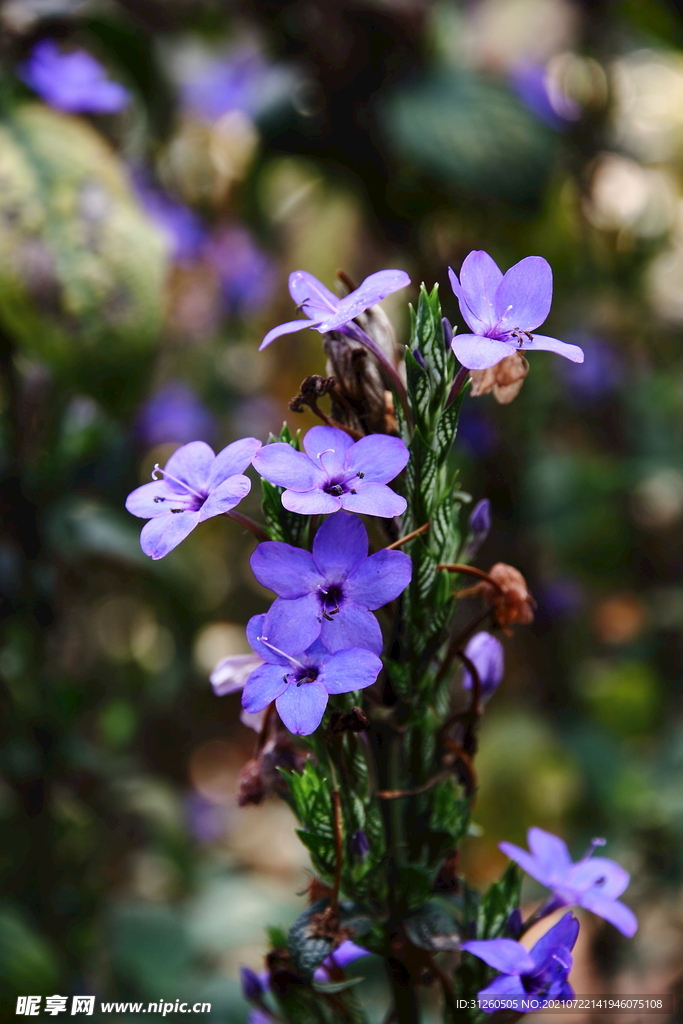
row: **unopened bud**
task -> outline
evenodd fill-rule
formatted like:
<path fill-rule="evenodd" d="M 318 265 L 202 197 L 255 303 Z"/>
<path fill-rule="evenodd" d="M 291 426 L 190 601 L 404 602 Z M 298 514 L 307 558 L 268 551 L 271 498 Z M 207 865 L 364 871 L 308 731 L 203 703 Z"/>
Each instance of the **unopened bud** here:
<path fill-rule="evenodd" d="M 370 852 L 370 843 L 364 830 L 359 830 L 354 833 L 351 842 L 351 850 L 353 858 L 360 862 L 364 861 Z"/>

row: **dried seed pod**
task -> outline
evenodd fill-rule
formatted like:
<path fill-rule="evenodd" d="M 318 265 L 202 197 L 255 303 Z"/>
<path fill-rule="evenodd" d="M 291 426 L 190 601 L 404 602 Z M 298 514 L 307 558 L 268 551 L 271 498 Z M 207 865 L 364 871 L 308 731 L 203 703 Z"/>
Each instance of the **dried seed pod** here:
<path fill-rule="evenodd" d="M 499 404 L 509 404 L 519 393 L 529 369 L 529 364 L 520 352 L 514 352 L 495 365 L 483 370 L 472 370 L 470 374 L 472 381 L 471 395 L 475 397 L 492 392 L 495 399 Z"/>

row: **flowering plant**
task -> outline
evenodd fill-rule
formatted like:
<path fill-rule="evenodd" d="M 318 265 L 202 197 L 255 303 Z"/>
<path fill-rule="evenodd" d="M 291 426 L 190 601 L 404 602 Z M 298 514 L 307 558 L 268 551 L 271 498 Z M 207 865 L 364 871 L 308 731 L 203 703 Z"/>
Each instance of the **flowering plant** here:
<path fill-rule="evenodd" d="M 473 253 L 452 280 L 470 333 L 461 343 L 441 314 L 438 291 L 421 288 L 408 347 L 402 355 L 377 301 L 408 283 L 401 271 L 378 272 L 340 301 L 310 274 L 297 271 L 290 278 L 291 294 L 307 318 L 271 329 L 263 344 L 306 326 L 322 333 L 330 376 L 306 378 L 291 408 L 309 407 L 322 421 L 301 439 L 286 427 L 265 445 L 248 437 L 215 454 L 201 441 L 184 446 L 127 500 L 130 512 L 150 520 L 142 532 L 143 549 L 154 559 L 164 556 L 206 518 L 227 513 L 253 531 L 260 541 L 250 559 L 255 578 L 275 595 L 269 611 L 251 618 L 246 633 L 254 655 L 223 659 L 211 677 L 217 696 L 242 689 L 243 720 L 258 731 L 257 751 L 241 773 L 239 800 L 245 806 L 276 790 L 291 804 L 315 872 L 309 905 L 286 934 L 273 930 L 265 974 L 243 970 L 244 997 L 251 1003 L 251 1022 L 332 1023 L 369 1021 L 345 967 L 370 954 L 385 960 L 392 1000 L 386 1021 L 414 1024 L 422 1019 L 421 991 L 430 985 L 439 989 L 444 1022 L 484 1019 L 476 997 L 531 995 L 537 1008 L 550 998 L 572 996 L 569 975 L 579 922 L 569 911 L 532 946 L 524 944 L 527 930 L 561 907 L 582 906 L 631 936 L 638 926 L 630 909 L 616 899 L 628 885 L 628 874 L 613 861 L 588 855 L 574 864 L 563 841 L 539 829 L 529 830 L 530 853 L 506 842 L 500 845 L 512 860 L 502 878 L 481 895 L 460 875 L 458 849 L 468 833 L 477 785 L 474 763 L 480 719 L 504 675 L 504 647 L 498 635 L 533 621 L 535 602 L 519 569 L 498 562 L 487 572 L 470 564 L 490 528 L 490 504 L 483 498 L 465 519 L 454 448 L 460 410 L 475 373 L 520 356 L 520 350 L 545 348 L 580 362 L 581 349 L 530 333 L 548 315 L 552 286 L 550 267 L 539 257 L 528 257 L 504 276 L 486 253 Z M 249 462 L 262 479 L 264 527 L 234 511 L 250 487 L 244 472 Z M 521 868 L 551 890 L 551 895 L 525 922 L 520 909 Z M 319 408 L 323 396 L 330 396 L 330 414 Z"/>

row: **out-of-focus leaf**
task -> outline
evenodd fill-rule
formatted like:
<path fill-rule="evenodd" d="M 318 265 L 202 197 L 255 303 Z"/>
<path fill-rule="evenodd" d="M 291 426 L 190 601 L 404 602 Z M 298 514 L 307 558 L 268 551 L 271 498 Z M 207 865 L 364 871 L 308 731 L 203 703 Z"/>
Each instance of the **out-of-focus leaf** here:
<path fill-rule="evenodd" d="M 11 907 L 6 906 L 0 909 L 0 999 L 8 999 L 17 994 L 34 993 L 53 991 L 58 979 L 58 966 L 53 952 L 45 940 L 28 923 L 20 913 Z"/>
<path fill-rule="evenodd" d="M 412 83 L 389 98 L 384 111 L 385 129 L 398 155 L 445 184 L 468 189 L 483 195 L 524 203 L 532 201 L 538 196 L 550 169 L 553 150 L 552 134 L 539 125 L 503 85 L 490 78 L 464 70 L 439 72 Z"/>
<path fill-rule="evenodd" d="M 23 104 L 0 123 L 0 319 L 20 346 L 107 403 L 118 398 L 118 389 L 131 383 L 130 374 L 150 347 L 162 323 L 166 258 L 164 241 L 135 201 L 122 165 L 99 134 L 84 121 L 38 104 Z"/>

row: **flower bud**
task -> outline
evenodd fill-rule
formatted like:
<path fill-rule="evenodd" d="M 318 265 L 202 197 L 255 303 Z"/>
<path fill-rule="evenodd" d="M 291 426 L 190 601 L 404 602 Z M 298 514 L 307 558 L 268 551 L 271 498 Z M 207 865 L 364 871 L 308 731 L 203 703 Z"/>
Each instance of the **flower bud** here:
<path fill-rule="evenodd" d="M 351 842 L 351 850 L 353 858 L 359 862 L 364 862 L 370 851 L 370 844 L 366 834 L 363 830 L 359 830 L 354 833 Z"/>
<path fill-rule="evenodd" d="M 469 518 L 469 530 L 460 555 L 462 561 L 468 562 L 475 556 L 488 535 L 491 524 L 490 503 L 488 499 L 482 499 L 474 507 Z"/>
<path fill-rule="evenodd" d="M 481 689 L 480 694 L 481 703 L 485 703 L 493 694 L 501 682 L 504 672 L 504 653 L 502 645 L 499 640 L 488 632 L 483 631 L 474 635 L 468 642 L 464 650 L 464 654 L 472 664 L 478 675 Z M 471 690 L 474 683 L 470 669 L 466 665 L 461 684 L 465 690 Z"/>

